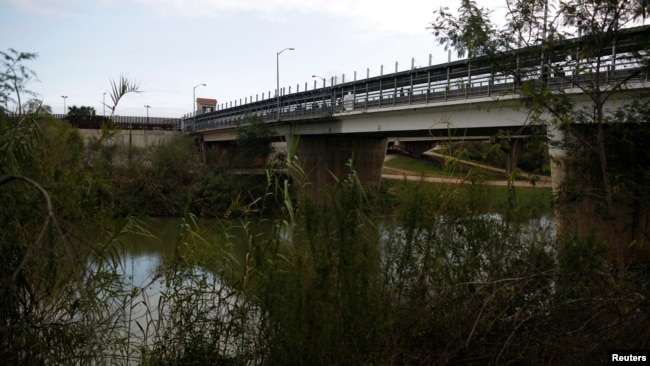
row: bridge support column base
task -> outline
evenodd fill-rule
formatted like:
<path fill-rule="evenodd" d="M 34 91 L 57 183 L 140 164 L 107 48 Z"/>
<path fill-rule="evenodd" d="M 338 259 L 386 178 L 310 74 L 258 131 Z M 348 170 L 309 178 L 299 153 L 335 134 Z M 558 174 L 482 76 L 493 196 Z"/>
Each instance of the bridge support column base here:
<path fill-rule="evenodd" d="M 595 233 L 597 240 L 602 240 L 606 243 L 608 250 L 604 257 L 613 265 L 621 267 L 632 263 L 650 263 L 650 249 L 645 235 L 648 231 L 650 224 L 647 211 L 640 210 L 634 212 L 632 204 L 624 202 L 611 208 L 609 212 L 602 209 L 602 199 L 581 192 L 590 191 L 593 185 L 598 185 L 598 181 L 590 181 L 577 169 L 571 155 L 565 149 L 548 147 L 551 158 L 551 173 L 553 194 L 556 201 L 555 208 L 556 228 L 560 244 L 574 237 L 584 238 Z M 558 131 L 554 131 L 555 136 L 565 137 Z"/>
<path fill-rule="evenodd" d="M 205 165 L 216 167 L 224 167 L 231 166 L 235 159 L 238 153 L 237 145 L 233 142 L 226 141 L 222 142 L 201 142 L 201 149 Z"/>
<path fill-rule="evenodd" d="M 517 162 L 523 148 L 524 140 L 520 138 L 516 138 L 509 142 L 509 146 L 503 148 L 507 155 L 506 172 L 507 176 L 511 176 L 510 175 L 517 167 Z"/>
<path fill-rule="evenodd" d="M 305 194 L 313 198 L 317 198 L 323 188 L 345 178 L 354 169 L 366 193 L 376 194 L 379 189 L 382 171 L 388 142 L 387 138 L 381 138 L 350 136 L 299 136 L 295 154 L 304 174 L 294 171 L 292 174 L 295 182 L 301 185 L 299 189 L 299 194 Z M 301 184 L 305 178 L 308 184 Z"/>

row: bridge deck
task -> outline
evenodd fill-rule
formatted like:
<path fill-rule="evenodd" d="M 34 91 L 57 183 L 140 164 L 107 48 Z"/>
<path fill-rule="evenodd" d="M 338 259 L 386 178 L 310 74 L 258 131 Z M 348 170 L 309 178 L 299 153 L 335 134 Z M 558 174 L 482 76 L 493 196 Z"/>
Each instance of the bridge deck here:
<path fill-rule="evenodd" d="M 560 44 L 546 54 L 552 65 L 542 72 L 539 46 L 507 52 L 497 62 L 508 65 L 497 65 L 494 61 L 484 57 L 419 68 L 292 94 L 281 96 L 278 110 L 278 100 L 274 98 L 244 104 L 185 119 L 185 126 L 192 126 L 196 132 L 227 128 L 250 122 L 252 117 L 265 122 L 294 120 L 309 121 L 327 120 L 338 115 L 353 111 L 370 111 L 402 106 L 417 105 L 509 95 L 519 95 L 523 84 L 529 80 L 545 79 L 548 86 L 560 90 L 591 83 L 593 87 L 628 82 L 645 82 L 648 78 L 647 67 L 640 62 L 639 50 L 647 50 L 647 39 L 650 34 L 650 26 L 645 26 L 625 30 L 611 47 L 602 49 L 601 64 L 577 63 L 567 56 L 567 48 Z M 518 73 L 511 75 L 500 70 L 516 69 Z M 580 43 L 579 39 L 566 41 L 573 46 Z M 650 58 L 650 52 L 641 57 Z"/>

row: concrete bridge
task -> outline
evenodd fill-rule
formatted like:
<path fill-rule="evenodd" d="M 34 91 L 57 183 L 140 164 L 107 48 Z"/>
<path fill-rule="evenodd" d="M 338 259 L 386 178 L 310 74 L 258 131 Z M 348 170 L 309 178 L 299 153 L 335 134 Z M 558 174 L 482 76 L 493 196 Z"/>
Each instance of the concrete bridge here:
<path fill-rule="evenodd" d="M 355 169 L 366 189 L 372 191 L 378 188 L 387 145 L 395 142 L 418 154 L 430 149 L 437 141 L 451 139 L 490 139 L 498 133 L 515 138 L 527 136 L 532 128 L 528 111 L 522 108 L 522 84 L 509 75 L 497 72 L 493 62 L 486 58 L 473 58 L 444 64 L 406 70 L 365 79 L 343 82 L 308 90 L 307 83 L 301 92 L 299 84 L 294 93 L 284 93 L 280 89 L 271 94 L 247 98 L 242 101 L 218 106 L 216 111 L 187 118 L 183 121 L 189 132 L 198 135 L 205 150 L 211 150 L 218 155 L 232 149 L 239 125 L 261 120 L 272 128 L 278 141 L 290 143 L 297 141 L 295 153 L 314 187 L 333 181 L 332 174 L 339 176 L 346 172 L 349 159 L 353 158 Z M 509 62 L 519 70 L 523 81 L 534 79 L 542 80 L 550 87 L 572 96 L 578 107 L 592 103 L 577 85 L 589 82 L 606 89 L 625 80 L 626 86 L 607 107 L 617 108 L 648 91 L 648 74 L 639 60 L 630 58 L 631 53 L 639 50 L 639 39 L 650 36 L 650 26 L 627 29 L 600 55 L 605 62 L 597 64 L 575 63 L 560 46 L 545 55 L 554 67 L 540 68 L 540 48 L 515 50 L 503 55 L 501 62 Z M 566 41 L 580 44 L 581 39 Z"/>

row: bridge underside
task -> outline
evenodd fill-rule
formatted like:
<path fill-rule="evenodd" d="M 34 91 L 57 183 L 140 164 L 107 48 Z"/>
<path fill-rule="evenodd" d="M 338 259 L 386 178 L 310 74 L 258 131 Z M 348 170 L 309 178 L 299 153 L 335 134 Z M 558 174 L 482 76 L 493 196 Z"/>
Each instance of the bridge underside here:
<path fill-rule="evenodd" d="M 531 126 L 525 126 L 526 114 L 510 107 L 505 109 L 506 102 L 489 100 L 480 105 L 476 103 L 469 105 L 446 104 L 421 108 L 404 108 L 384 109 L 381 113 L 365 112 L 344 113 L 325 118 L 287 119 L 265 123 L 273 130 L 279 141 L 286 141 L 290 146 L 293 141 L 297 141 L 295 154 L 303 170 L 307 185 L 301 187 L 301 192 L 315 197 L 320 189 L 333 183 L 338 179 L 344 179 L 351 172 L 349 161 L 367 193 L 378 192 L 386 151 L 390 142 L 417 156 L 432 148 L 441 141 L 454 141 L 472 139 L 488 139 L 499 133 L 516 138 L 531 134 Z M 227 143 L 237 139 L 236 127 L 227 127 L 202 132 L 203 141 L 225 147 L 228 151 L 217 150 L 221 156 L 233 148 Z M 299 183 L 301 177 L 294 175 L 294 180 Z M 448 117 L 453 114 L 453 119 Z"/>

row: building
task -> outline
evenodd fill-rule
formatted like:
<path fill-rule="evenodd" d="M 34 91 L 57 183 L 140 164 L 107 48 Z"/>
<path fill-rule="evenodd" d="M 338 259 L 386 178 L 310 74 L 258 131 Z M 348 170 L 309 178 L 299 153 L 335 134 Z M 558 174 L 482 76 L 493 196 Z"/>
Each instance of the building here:
<path fill-rule="evenodd" d="M 211 112 L 216 110 L 217 101 L 216 99 L 202 98 L 196 98 L 196 113 L 198 114 L 202 114 Z"/>

